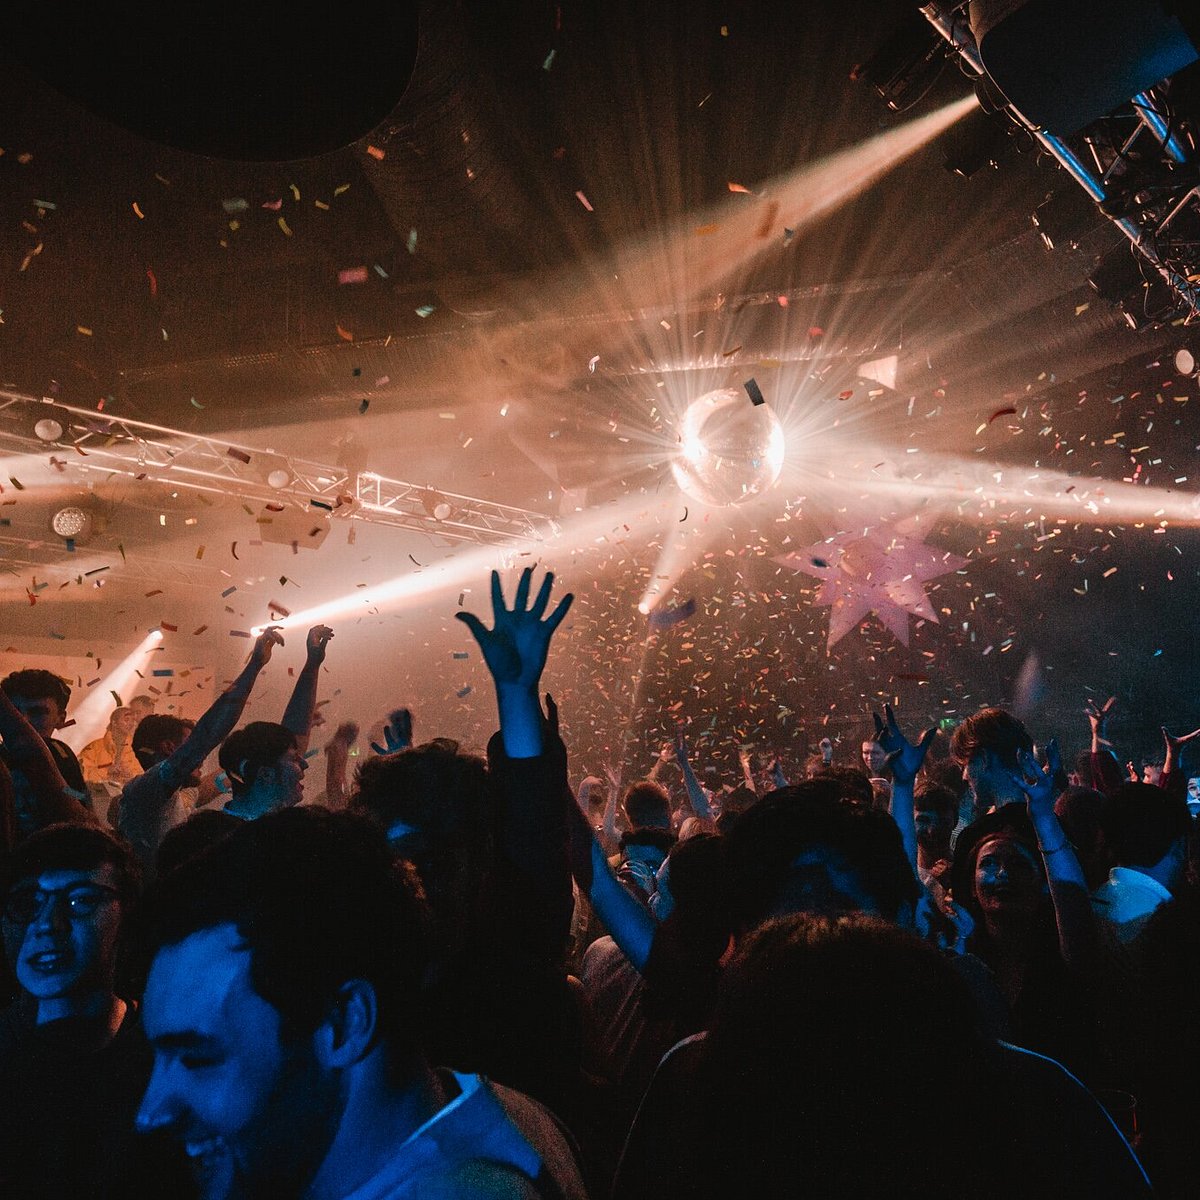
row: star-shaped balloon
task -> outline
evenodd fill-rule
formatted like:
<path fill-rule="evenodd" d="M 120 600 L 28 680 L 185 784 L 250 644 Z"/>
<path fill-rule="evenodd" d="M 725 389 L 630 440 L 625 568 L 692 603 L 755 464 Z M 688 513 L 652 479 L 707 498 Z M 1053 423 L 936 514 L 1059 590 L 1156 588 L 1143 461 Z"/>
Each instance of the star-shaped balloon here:
<path fill-rule="evenodd" d="M 903 645 L 909 644 L 909 614 L 938 623 L 938 618 L 923 588 L 926 581 L 958 569 L 968 560 L 928 545 L 920 537 L 904 532 L 896 525 L 889 524 L 865 530 L 840 533 L 829 539 L 774 559 L 778 563 L 822 580 L 815 603 L 831 607 L 829 649 L 873 612 Z"/>

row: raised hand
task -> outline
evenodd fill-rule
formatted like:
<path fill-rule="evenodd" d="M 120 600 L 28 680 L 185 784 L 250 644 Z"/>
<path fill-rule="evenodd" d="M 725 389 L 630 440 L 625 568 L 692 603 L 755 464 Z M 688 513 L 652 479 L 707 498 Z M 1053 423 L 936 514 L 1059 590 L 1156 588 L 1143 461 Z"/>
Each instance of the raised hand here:
<path fill-rule="evenodd" d="M 926 729 L 916 745 L 909 742 L 899 729 L 892 707 L 885 704 L 886 724 L 877 713 L 872 713 L 876 731 L 875 739 L 884 750 L 895 781 L 903 786 L 913 784 L 936 734 L 936 726 Z"/>
<path fill-rule="evenodd" d="M 257 638 L 251 651 L 250 660 L 256 667 L 260 669 L 266 666 L 270 659 L 272 651 L 275 645 L 284 645 L 284 640 L 277 626 L 268 626 Z"/>
<path fill-rule="evenodd" d="M 610 789 L 610 795 L 620 794 L 622 778 L 620 769 L 616 767 L 605 765 L 603 769 Z"/>
<path fill-rule="evenodd" d="M 473 613 L 459 611 L 454 615 L 467 625 L 480 648 L 485 662 L 498 688 L 510 687 L 535 690 L 545 665 L 550 641 L 555 631 L 566 615 L 574 598 L 570 593 L 563 597 L 548 618 L 542 619 L 547 609 L 554 578 L 552 572 L 547 572 L 531 607 L 528 603 L 533 568 L 526 568 L 522 573 L 511 610 L 505 606 L 499 573 L 493 570 L 491 577 L 493 628 L 489 631 Z"/>
<path fill-rule="evenodd" d="M 306 640 L 306 649 L 308 661 L 319 665 L 324 661 L 327 645 L 330 639 L 334 636 L 331 628 L 323 625 L 316 625 L 309 630 Z"/>
<path fill-rule="evenodd" d="M 1021 769 L 1012 776 L 1015 783 L 1025 793 L 1030 817 L 1034 821 L 1052 814 L 1054 802 L 1060 791 L 1056 778 L 1062 768 L 1060 751 L 1056 739 L 1051 739 L 1046 748 L 1047 765 L 1045 769 L 1041 768 L 1029 750 L 1018 750 L 1018 761 Z"/>
<path fill-rule="evenodd" d="M 1195 730 L 1188 734 L 1176 736 L 1170 735 L 1165 727 L 1161 727 L 1165 747 L 1168 757 L 1177 760 L 1180 748 L 1200 736 L 1200 729 Z"/>
<path fill-rule="evenodd" d="M 1116 703 L 1116 697 L 1111 695 L 1102 707 L 1098 706 L 1095 702 L 1089 699 L 1086 703 L 1085 712 L 1088 718 L 1094 743 L 1099 745 L 1110 746 L 1111 744 L 1107 738 L 1107 731 L 1106 726 L 1107 720 Z"/>
<path fill-rule="evenodd" d="M 331 744 L 335 743 L 349 747 L 357 740 L 360 731 L 357 723 L 351 721 L 340 724 L 336 729 L 331 740 Z"/>
<path fill-rule="evenodd" d="M 372 751 L 379 755 L 390 754 L 409 748 L 412 744 L 412 715 L 409 709 L 399 709 L 389 713 L 389 721 L 383 729 L 386 745 L 382 747 L 372 741 L 371 746 Z"/>
<path fill-rule="evenodd" d="M 688 758 L 688 746 L 683 726 L 682 724 L 677 727 L 673 747 L 664 747 L 664 750 L 670 749 L 673 753 L 678 763 L 683 764 L 687 762 Z"/>

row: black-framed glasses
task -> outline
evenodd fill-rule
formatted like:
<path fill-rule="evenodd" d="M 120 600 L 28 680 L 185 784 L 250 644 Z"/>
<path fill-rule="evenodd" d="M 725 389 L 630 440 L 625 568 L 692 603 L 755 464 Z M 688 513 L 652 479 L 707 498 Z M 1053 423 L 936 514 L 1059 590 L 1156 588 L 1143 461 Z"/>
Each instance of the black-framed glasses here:
<path fill-rule="evenodd" d="M 85 919 L 96 914 L 102 906 L 119 898 L 120 893 L 116 889 L 98 884 L 78 884 L 65 888 L 48 890 L 29 888 L 18 888 L 8 894 L 3 909 L 5 918 L 18 925 L 28 926 L 42 916 L 49 902 L 56 906 L 65 903 L 68 916 L 72 919 Z"/>

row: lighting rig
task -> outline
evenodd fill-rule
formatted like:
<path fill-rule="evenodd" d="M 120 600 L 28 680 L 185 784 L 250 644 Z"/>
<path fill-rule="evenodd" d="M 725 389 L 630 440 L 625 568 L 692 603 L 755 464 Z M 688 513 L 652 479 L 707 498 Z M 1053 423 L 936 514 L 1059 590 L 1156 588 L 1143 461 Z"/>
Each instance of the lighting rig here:
<path fill-rule="evenodd" d="M 498 545 L 544 539 L 554 533 L 553 521 L 539 513 L 334 464 L 325 463 L 59 403 L 49 399 L 0 390 L 0 413 L 18 420 L 0 428 L 0 445 L 28 455 L 57 449 L 69 457 L 58 465 L 107 477 L 116 474 L 205 493 L 227 495 L 269 506 L 276 512 L 303 510 L 316 520 L 332 516 L 419 531 L 459 541 Z"/>
<path fill-rule="evenodd" d="M 1187 6 L 1155 0 L 1026 0 L 1025 4 L 985 0 L 954 4 L 938 0 L 921 6 L 921 13 L 956 56 L 973 83 L 983 111 L 1000 116 L 1053 157 L 1065 173 L 1125 240 L 1100 258 L 1089 281 L 1100 296 L 1116 304 L 1134 329 L 1200 321 L 1200 96 L 1196 81 L 1199 32 L 1186 23 Z M 1071 241 L 1081 205 L 1061 190 L 1035 211 L 1034 222 L 1048 245 Z"/>

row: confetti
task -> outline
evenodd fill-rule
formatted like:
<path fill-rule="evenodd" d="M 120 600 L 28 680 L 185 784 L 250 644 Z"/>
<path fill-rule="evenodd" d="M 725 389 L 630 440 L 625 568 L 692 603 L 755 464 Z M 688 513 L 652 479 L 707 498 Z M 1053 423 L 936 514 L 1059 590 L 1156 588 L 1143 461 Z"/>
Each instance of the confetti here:
<path fill-rule="evenodd" d="M 435 307 L 429 304 L 424 304 L 419 306 L 414 310 L 417 316 L 424 318 L 426 318 L 434 313 Z"/>
<path fill-rule="evenodd" d="M 456 692 L 456 696 L 459 698 L 464 698 L 471 693 L 473 689 L 471 685 L 467 685 Z"/>
<path fill-rule="evenodd" d="M 753 405 L 757 406 L 765 403 L 765 399 L 755 379 L 751 378 L 750 380 L 746 381 L 743 385 Z"/>
<path fill-rule="evenodd" d="M 386 152 L 372 145 L 368 145 L 367 150 L 368 155 L 379 161 L 383 160 Z"/>
<path fill-rule="evenodd" d="M 594 212 L 594 208 L 582 190 L 577 190 L 575 194 L 576 197 L 588 212 Z"/>
<path fill-rule="evenodd" d="M 340 285 L 363 283 L 367 282 L 368 276 L 368 270 L 365 265 L 357 267 L 340 270 L 337 277 Z"/>
<path fill-rule="evenodd" d="M 990 424 L 1000 417 L 1007 415 L 1016 415 L 1018 411 L 1015 406 L 1007 406 L 998 409 L 989 416 L 987 424 Z"/>
<path fill-rule="evenodd" d="M 227 456 L 246 464 L 251 463 L 251 455 L 236 448 L 231 447 L 227 449 Z"/>

